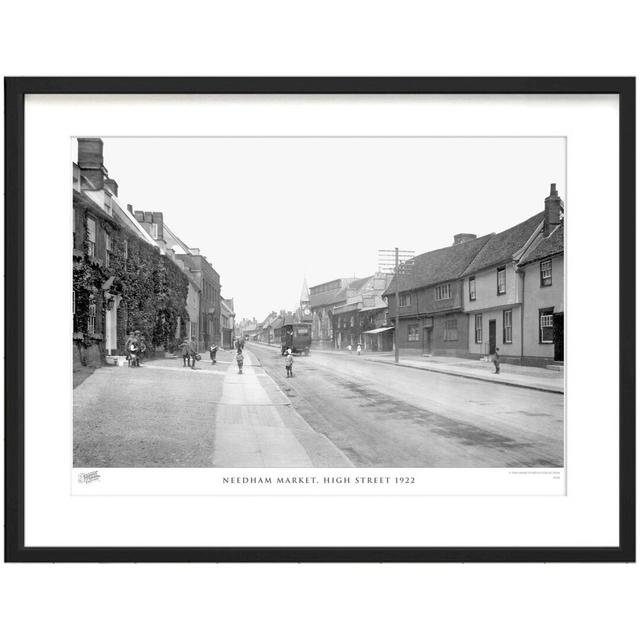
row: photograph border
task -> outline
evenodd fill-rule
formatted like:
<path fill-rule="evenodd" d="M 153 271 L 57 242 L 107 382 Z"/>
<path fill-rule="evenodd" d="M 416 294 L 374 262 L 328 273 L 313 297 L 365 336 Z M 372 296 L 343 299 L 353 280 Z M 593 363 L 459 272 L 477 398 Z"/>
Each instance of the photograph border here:
<path fill-rule="evenodd" d="M 440 77 L 219 77 L 14 77 L 5 80 L 5 562 L 635 562 L 635 343 L 635 197 L 635 77 Z M 25 546 L 24 348 L 25 256 L 24 216 L 25 98 L 28 94 L 234 94 L 333 95 L 428 94 L 616 94 L 619 99 L 619 220 L 620 224 L 619 299 L 619 506 L 619 546 L 606 547 L 29 547 Z"/>

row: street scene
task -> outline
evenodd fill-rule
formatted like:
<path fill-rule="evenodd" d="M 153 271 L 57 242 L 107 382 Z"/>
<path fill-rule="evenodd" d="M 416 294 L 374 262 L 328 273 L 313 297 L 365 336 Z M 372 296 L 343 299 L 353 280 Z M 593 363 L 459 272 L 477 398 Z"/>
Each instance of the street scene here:
<path fill-rule="evenodd" d="M 193 213 L 173 217 L 158 208 L 154 189 L 168 184 L 166 198 L 172 203 L 170 185 L 152 168 L 169 144 L 159 139 L 143 142 L 79 138 L 73 161 L 73 380 L 73 462 L 78 468 L 347 468 L 561 468 L 565 465 L 564 420 L 564 205 L 557 182 L 547 182 L 544 192 L 531 194 L 532 208 L 505 206 L 509 226 L 492 218 L 476 233 L 460 232 L 457 219 L 442 221 L 442 241 L 422 239 L 409 231 L 394 242 L 386 228 L 371 241 L 360 231 L 338 236 L 327 231 L 326 242 L 300 243 L 281 235 L 288 225 L 256 226 L 252 217 L 238 225 L 238 213 L 226 222 Z M 235 161 L 246 166 L 246 143 L 202 143 L 184 147 L 185 152 L 200 153 L 228 176 L 219 188 L 234 193 Z M 148 211 L 125 203 L 118 194 L 122 188 L 105 167 L 108 148 L 121 172 L 150 185 Z M 256 163 L 271 154 L 294 168 L 298 154 L 322 155 L 316 143 L 275 140 L 271 149 L 261 142 L 250 148 Z M 415 153 L 427 164 L 432 150 L 426 140 L 423 147 L 387 146 L 383 154 Z M 372 151 L 340 140 L 328 159 L 353 152 L 361 161 Z M 128 164 L 132 149 L 150 163 L 148 174 Z M 205 223 L 198 235 L 197 249 L 182 234 Z M 268 200 L 280 193 L 276 185 L 259 196 Z M 163 162 L 180 156 L 175 142 Z M 563 155 L 557 153 L 553 164 L 562 165 Z M 349 276 L 348 266 L 363 269 Z M 523 142 L 522 156 L 532 154 Z"/>

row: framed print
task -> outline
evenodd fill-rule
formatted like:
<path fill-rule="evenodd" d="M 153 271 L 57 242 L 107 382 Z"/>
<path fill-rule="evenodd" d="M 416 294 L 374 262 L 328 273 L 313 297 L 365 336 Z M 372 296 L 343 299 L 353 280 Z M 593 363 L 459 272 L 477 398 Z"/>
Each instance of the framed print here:
<path fill-rule="evenodd" d="M 5 83 L 6 237 L 6 559 L 10 561 L 518 562 L 635 561 L 635 80 L 631 78 L 6 78 Z"/>

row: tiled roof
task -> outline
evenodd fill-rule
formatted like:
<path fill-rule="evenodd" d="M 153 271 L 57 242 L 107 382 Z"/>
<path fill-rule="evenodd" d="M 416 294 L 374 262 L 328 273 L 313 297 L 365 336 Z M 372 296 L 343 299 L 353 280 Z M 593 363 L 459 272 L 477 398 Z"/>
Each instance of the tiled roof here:
<path fill-rule="evenodd" d="M 545 212 L 541 212 L 519 224 L 500 233 L 494 234 L 464 271 L 463 277 L 489 267 L 510 261 L 516 252 L 522 248 L 531 237 L 538 226 L 543 220 Z"/>
<path fill-rule="evenodd" d="M 564 224 L 562 221 L 549 236 L 545 238 L 541 236 L 529 249 L 520 260 L 520 264 L 524 264 L 551 256 L 559 254 L 564 252 Z"/>
<path fill-rule="evenodd" d="M 418 255 L 412 260 L 411 273 L 400 278 L 400 290 L 416 289 L 459 278 L 473 259 L 487 244 L 494 234 L 490 234 L 476 239 Z M 384 294 L 385 295 L 395 291 L 395 275 Z"/>
<path fill-rule="evenodd" d="M 346 291 L 347 287 L 340 287 L 342 288 L 335 289 L 310 296 L 309 304 L 313 308 L 338 304 L 346 302 Z"/>
<path fill-rule="evenodd" d="M 349 283 L 348 289 L 357 291 L 368 283 L 374 276 L 368 276 L 363 278 L 357 279 Z"/>

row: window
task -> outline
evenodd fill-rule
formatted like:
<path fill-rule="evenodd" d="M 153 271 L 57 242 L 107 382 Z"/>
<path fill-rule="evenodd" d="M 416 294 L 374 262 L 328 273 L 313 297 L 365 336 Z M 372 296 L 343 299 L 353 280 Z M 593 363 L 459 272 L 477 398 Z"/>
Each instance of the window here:
<path fill-rule="evenodd" d="M 409 294 L 400 294 L 399 299 L 399 306 L 402 307 L 406 307 L 411 305 L 411 295 Z"/>
<path fill-rule="evenodd" d="M 502 266 L 497 269 L 497 294 L 502 295 L 506 293 L 506 267 Z"/>
<path fill-rule="evenodd" d="M 409 324 L 408 327 L 408 333 L 407 340 L 410 342 L 415 342 L 419 341 L 419 324 Z"/>
<path fill-rule="evenodd" d="M 548 260 L 541 261 L 540 266 L 540 286 L 552 286 L 552 260 L 550 259 Z"/>
<path fill-rule="evenodd" d="M 96 321 L 97 309 L 95 301 L 91 301 L 89 305 L 89 313 L 87 327 L 87 331 L 90 335 L 96 333 Z"/>
<path fill-rule="evenodd" d="M 112 250 L 112 242 L 111 237 L 109 233 L 105 232 L 105 266 L 109 268 L 110 260 L 110 253 Z"/>
<path fill-rule="evenodd" d="M 355 323 L 353 315 L 350 319 L 350 327 L 352 327 L 353 328 Z"/>
<path fill-rule="evenodd" d="M 95 256 L 96 230 L 96 224 L 95 220 L 91 218 L 87 218 L 86 221 L 87 225 L 86 242 L 87 248 L 86 246 L 88 256 Z"/>
<path fill-rule="evenodd" d="M 512 343 L 512 310 L 503 310 L 503 343 L 510 344 Z"/>
<path fill-rule="evenodd" d="M 435 288 L 435 299 L 438 300 L 451 299 L 451 285 L 449 282 L 448 284 L 440 285 Z"/>
<path fill-rule="evenodd" d="M 482 314 L 475 314 L 475 344 L 482 344 Z"/>
<path fill-rule="evenodd" d="M 549 308 L 545 309 L 539 309 L 539 343 L 546 344 L 553 343 L 553 308 Z"/>
<path fill-rule="evenodd" d="M 476 300 L 476 288 L 475 277 L 470 277 L 469 280 L 469 300 L 472 301 Z"/>
<path fill-rule="evenodd" d="M 457 330 L 457 319 L 445 319 L 444 334 L 444 341 L 457 341 L 458 337 Z"/>

